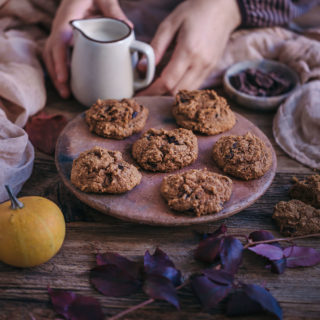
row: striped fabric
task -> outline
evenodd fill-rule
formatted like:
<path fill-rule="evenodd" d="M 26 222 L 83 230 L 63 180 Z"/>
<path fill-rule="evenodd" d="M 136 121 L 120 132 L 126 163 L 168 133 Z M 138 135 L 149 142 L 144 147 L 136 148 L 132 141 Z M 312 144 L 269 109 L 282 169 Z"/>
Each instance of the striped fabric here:
<path fill-rule="evenodd" d="M 237 0 L 240 10 L 242 18 L 242 26 L 247 27 L 264 27 L 278 25 L 283 25 L 288 23 L 289 21 L 311 9 L 315 5 L 320 4 L 320 0 L 274 0 Z"/>

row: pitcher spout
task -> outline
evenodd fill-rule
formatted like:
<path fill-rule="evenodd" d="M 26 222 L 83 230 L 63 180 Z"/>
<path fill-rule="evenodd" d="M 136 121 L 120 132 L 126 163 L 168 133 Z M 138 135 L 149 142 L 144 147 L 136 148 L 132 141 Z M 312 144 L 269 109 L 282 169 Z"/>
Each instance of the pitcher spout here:
<path fill-rule="evenodd" d="M 133 31 L 128 24 L 123 21 L 111 18 L 106 18 L 103 17 L 101 18 L 77 19 L 69 21 L 74 31 L 78 31 L 84 37 L 91 41 L 102 43 L 118 42 L 129 37 Z"/>

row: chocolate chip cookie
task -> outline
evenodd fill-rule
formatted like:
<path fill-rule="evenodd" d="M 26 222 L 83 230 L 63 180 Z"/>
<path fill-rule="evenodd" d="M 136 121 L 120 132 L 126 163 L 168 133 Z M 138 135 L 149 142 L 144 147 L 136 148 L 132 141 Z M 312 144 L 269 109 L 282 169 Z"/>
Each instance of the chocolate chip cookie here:
<path fill-rule="evenodd" d="M 290 196 L 295 199 L 298 199 L 306 203 L 315 207 L 316 208 L 320 209 L 320 175 L 311 175 L 304 180 L 300 181 L 297 179 L 295 180 L 296 182 L 292 187 L 290 190 Z"/>
<path fill-rule="evenodd" d="M 260 138 L 248 132 L 247 134 L 240 136 L 233 135 L 221 137 L 215 144 L 213 148 L 213 158 L 219 167 L 226 173 L 244 180 L 249 180 L 258 178 L 264 175 L 268 171 L 272 164 L 272 155 L 270 150 Z"/>
<path fill-rule="evenodd" d="M 111 151 L 97 146 L 89 150 L 81 153 L 79 157 L 73 161 L 71 173 L 71 182 L 79 189 L 84 192 L 105 193 L 123 193 L 134 188 L 134 187 L 140 183 L 142 177 L 141 174 L 136 167 L 128 163 L 122 159 L 122 154 L 118 151 Z"/>
<path fill-rule="evenodd" d="M 143 136 L 134 143 L 132 149 L 132 155 L 140 165 L 143 168 L 150 171 L 167 172 L 182 168 L 194 162 L 198 155 L 198 146 L 197 139 L 191 130 L 181 128 L 172 130 L 156 129 L 152 128 L 143 134 Z"/>
<path fill-rule="evenodd" d="M 225 176 L 211 172 L 205 169 L 199 170 L 193 169 L 184 172 L 167 176 L 163 179 L 161 186 L 161 193 L 168 203 L 169 207 L 177 211 L 181 211 L 187 214 L 199 216 L 214 213 L 221 211 L 223 207 L 223 203 L 230 199 L 232 191 L 232 180 Z"/>
<path fill-rule="evenodd" d="M 119 139 L 123 139 L 142 130 L 146 122 L 149 112 L 147 108 L 139 104 L 133 99 L 124 99 L 120 101 L 115 99 L 103 100 L 98 99 L 96 103 L 91 106 L 85 113 L 85 119 L 90 131 L 95 133 L 100 136 L 108 138 Z"/>
<path fill-rule="evenodd" d="M 178 125 L 185 128 L 208 135 L 215 135 L 226 131 L 230 129 L 235 125 L 236 121 L 235 115 L 231 110 L 225 99 L 217 94 L 214 90 L 193 90 L 195 91 L 180 90 L 176 96 L 174 105 L 172 111 L 174 117 Z"/>
<path fill-rule="evenodd" d="M 283 201 L 279 202 L 276 206 L 272 217 L 276 222 L 280 228 L 280 232 L 286 236 L 298 236 L 307 234 L 316 233 L 320 232 L 320 210 L 308 205 L 303 202 L 299 200 L 291 200 L 287 202 Z"/>

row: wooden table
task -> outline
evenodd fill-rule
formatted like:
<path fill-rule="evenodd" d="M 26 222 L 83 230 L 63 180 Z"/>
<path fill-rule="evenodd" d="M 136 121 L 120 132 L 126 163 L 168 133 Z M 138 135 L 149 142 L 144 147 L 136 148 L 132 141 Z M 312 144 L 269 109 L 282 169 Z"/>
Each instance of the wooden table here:
<path fill-rule="evenodd" d="M 38 267 L 27 269 L 18 269 L 0 263 L 0 319 L 43 319 L 58 319 L 51 306 L 47 292 L 47 286 L 74 291 L 78 293 L 95 297 L 101 302 L 105 316 L 111 316 L 148 298 L 142 293 L 124 298 L 110 298 L 101 295 L 90 286 L 89 279 L 89 270 L 95 266 L 95 252 L 115 251 L 134 260 L 140 260 L 147 249 L 153 252 L 157 245 L 168 254 L 186 277 L 203 266 L 193 260 L 193 252 L 198 242 L 194 231 L 206 232 L 214 230 L 224 221 L 232 234 L 247 234 L 255 230 L 263 229 L 272 231 L 274 235 L 279 236 L 278 229 L 271 218 L 274 205 L 281 200 L 289 200 L 288 192 L 293 174 L 299 178 L 312 174 L 311 170 L 285 155 L 283 151 L 275 144 L 272 134 L 272 125 L 273 113 L 257 113 L 234 106 L 234 110 L 240 113 L 256 124 L 270 139 L 276 151 L 278 159 L 278 167 L 276 176 L 270 188 L 255 204 L 243 211 L 221 222 L 195 226 L 167 228 L 142 225 L 124 222 L 102 214 L 81 203 L 64 187 L 57 173 L 53 157 L 37 152 L 32 176 L 23 187 L 20 196 L 37 195 L 52 199 L 61 207 L 67 222 L 67 235 L 62 249 L 52 260 Z M 287 269 L 283 275 L 274 274 L 264 268 L 264 262 L 259 257 L 247 252 L 237 277 L 244 282 L 261 284 L 268 288 L 281 305 L 285 319 L 320 319 L 320 266 L 305 268 Z M 125 319 L 226 319 L 219 308 L 209 314 L 202 311 L 196 299 L 187 287 L 179 293 L 181 308 L 179 312 L 165 302 L 156 302 L 125 317 Z M 62 113 L 70 119 L 83 110 L 75 100 L 62 101 L 50 87 L 48 101 L 45 111 L 49 113 Z M 295 241 L 298 245 L 309 246 L 320 249 L 320 239 L 310 237 L 310 239 Z M 237 319 L 270 319 L 267 315 L 256 315 Z"/>

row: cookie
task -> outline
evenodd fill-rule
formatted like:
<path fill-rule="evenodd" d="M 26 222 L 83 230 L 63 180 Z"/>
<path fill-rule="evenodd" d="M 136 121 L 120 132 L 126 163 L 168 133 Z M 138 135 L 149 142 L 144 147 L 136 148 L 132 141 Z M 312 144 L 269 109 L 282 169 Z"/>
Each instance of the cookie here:
<path fill-rule="evenodd" d="M 235 116 L 224 98 L 219 96 L 214 90 L 193 90 L 195 91 L 180 90 L 176 96 L 174 105 L 172 111 L 174 117 L 179 126 L 207 135 L 215 135 L 226 131 L 232 128 L 236 122 Z"/>
<path fill-rule="evenodd" d="M 143 136 L 134 143 L 132 149 L 132 154 L 141 167 L 148 171 L 169 172 L 184 167 L 194 162 L 198 155 L 198 146 L 197 139 L 191 130 L 180 128 L 179 129 L 169 130 L 169 131 L 162 129 L 150 129 L 142 135 Z"/>
<path fill-rule="evenodd" d="M 136 167 L 128 163 L 122 159 L 122 154 L 118 151 L 111 151 L 97 146 L 89 150 L 81 153 L 78 158 L 73 161 L 71 173 L 71 182 L 79 189 L 84 192 L 103 193 L 123 193 L 134 188 L 134 187 L 140 183 L 142 177 L 141 174 Z"/>
<path fill-rule="evenodd" d="M 258 178 L 264 175 L 268 171 L 272 164 L 272 155 L 270 150 L 260 138 L 248 132 L 247 134 L 240 136 L 233 135 L 221 137 L 215 144 L 213 148 L 213 158 L 218 166 L 226 173 L 244 180 L 249 180 Z"/>
<path fill-rule="evenodd" d="M 174 174 L 165 177 L 162 182 L 161 187 L 161 193 L 168 203 L 169 207 L 177 211 L 181 211 L 187 214 L 199 216 L 214 213 L 221 211 L 223 207 L 223 203 L 230 199 L 232 191 L 232 180 L 225 176 L 211 172 L 205 169 L 200 170 L 192 169 L 182 173 Z"/>
<path fill-rule="evenodd" d="M 300 200 L 319 209 L 320 209 L 320 175 L 311 175 L 304 180 L 300 181 L 297 179 L 295 180 L 296 182 L 292 187 L 290 190 L 290 195 L 292 198 Z"/>
<path fill-rule="evenodd" d="M 286 236 L 297 236 L 320 232 L 320 210 L 308 205 L 303 202 L 299 200 L 291 200 L 287 202 L 282 201 L 278 203 L 275 207 L 274 212 L 272 217 L 276 222 L 280 228 L 281 233 Z"/>
<path fill-rule="evenodd" d="M 96 103 L 91 106 L 85 113 L 85 119 L 90 131 L 95 133 L 100 136 L 107 138 L 119 139 L 123 139 L 142 130 L 146 122 L 149 112 L 147 108 L 139 104 L 133 99 L 124 99 L 120 101 L 115 99 L 103 100 L 98 99 Z"/>

